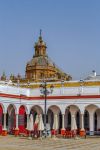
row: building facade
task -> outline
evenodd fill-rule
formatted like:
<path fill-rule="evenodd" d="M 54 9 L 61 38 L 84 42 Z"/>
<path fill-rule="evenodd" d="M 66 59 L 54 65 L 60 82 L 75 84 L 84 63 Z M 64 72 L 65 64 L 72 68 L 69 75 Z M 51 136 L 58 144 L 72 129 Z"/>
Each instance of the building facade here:
<path fill-rule="evenodd" d="M 51 83 L 54 87 L 52 94 L 48 95 L 47 98 L 46 110 L 47 116 L 47 124 L 49 124 L 51 130 L 55 129 L 56 130 L 60 133 L 64 130 L 66 129 L 71 130 L 78 129 L 81 131 L 87 130 L 91 134 L 95 134 L 95 132 L 100 130 L 100 81 L 85 81 L 81 83 L 77 81 L 65 81 L 63 84 L 59 82 L 56 82 L 48 83 L 47 88 L 49 89 Z M 34 89 L 29 87 L 30 88 L 23 88 L 19 87 L 16 85 L 12 85 L 12 83 L 6 83 L 6 84 L 2 82 L 1 84 L 0 82 L 0 132 L 2 135 L 2 132 L 6 131 L 10 133 L 14 130 L 18 131 L 21 133 L 25 132 L 26 129 L 28 129 L 28 123 L 30 114 L 32 114 L 33 118 L 33 126 L 34 124 L 36 119 L 36 115 L 40 116 L 41 114 L 43 119 L 44 118 L 45 108 L 45 104 L 44 97 L 41 95 L 40 88 L 39 89 L 41 83 L 34 83 Z"/>
<path fill-rule="evenodd" d="M 38 125 L 39 123 L 41 115 L 42 117 L 41 119 L 44 125 L 45 123 L 49 125 L 51 131 L 54 130 L 58 132 L 58 133 L 62 133 L 63 131 L 68 130 L 72 131 L 75 130 L 79 130 L 82 134 L 86 129 L 90 134 L 94 134 L 100 131 L 100 75 L 99 77 L 94 70 L 93 74 L 84 80 L 76 81 L 68 81 L 73 78 L 68 74 L 65 73 L 59 69 L 51 59 L 47 56 L 46 49 L 46 45 L 42 38 L 41 32 L 37 43 L 35 43 L 35 53 L 32 59 L 27 63 L 26 68 L 26 78 L 22 79 L 20 75 L 16 78 L 12 75 L 10 76 L 10 80 L 7 82 L 5 72 L 2 76 L 0 82 L 0 134 L 5 135 L 8 133 L 23 133 L 29 130 L 29 124 L 30 116 L 32 116 L 32 124 L 33 128 L 38 116 Z M 43 80 L 47 81 L 46 91 L 49 95 L 45 94 L 46 98 L 41 92 L 40 85 Z M 49 91 L 51 86 L 54 87 L 51 94 Z M 46 114 L 46 120 L 44 119 Z"/>

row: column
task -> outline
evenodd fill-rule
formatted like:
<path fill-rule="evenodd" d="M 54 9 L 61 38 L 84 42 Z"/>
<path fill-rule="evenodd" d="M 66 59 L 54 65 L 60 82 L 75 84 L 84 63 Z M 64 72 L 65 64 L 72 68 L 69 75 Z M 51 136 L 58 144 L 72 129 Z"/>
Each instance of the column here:
<path fill-rule="evenodd" d="M 74 130 L 75 128 L 75 124 L 74 126 L 75 122 L 75 115 L 73 114 L 71 114 L 71 130 Z"/>
<path fill-rule="evenodd" d="M 53 129 L 57 130 L 58 128 L 58 118 L 57 114 L 54 114 L 54 118 Z"/>
<path fill-rule="evenodd" d="M 28 131 L 29 125 L 28 127 L 29 123 L 29 114 L 27 114 L 27 124 L 26 128 Z"/>
<path fill-rule="evenodd" d="M 2 131 L 2 135 L 5 136 L 7 135 L 7 131 L 6 124 L 6 113 L 4 113 L 4 123 Z"/>
<path fill-rule="evenodd" d="M 89 115 L 89 123 L 90 131 L 90 135 L 94 135 L 94 113 L 89 113 L 90 117 Z"/>
<path fill-rule="evenodd" d="M 61 135 L 64 136 L 65 136 L 65 114 L 62 114 L 62 124 Z"/>
<path fill-rule="evenodd" d="M 84 114 L 80 114 L 80 119 L 81 129 L 79 133 L 81 137 L 86 136 L 86 133 L 84 127 Z"/>
<path fill-rule="evenodd" d="M 6 125 L 6 113 L 4 113 L 4 125 L 3 130 L 7 130 Z"/>
<path fill-rule="evenodd" d="M 15 135 L 16 137 L 19 133 L 18 122 L 18 114 L 16 114 L 16 126 L 15 131 Z"/>
<path fill-rule="evenodd" d="M 54 119 L 53 126 L 53 130 L 52 135 L 56 135 L 57 134 L 58 126 L 58 118 L 57 114 L 54 114 Z"/>
<path fill-rule="evenodd" d="M 65 130 L 65 114 L 62 114 L 62 130 Z"/>

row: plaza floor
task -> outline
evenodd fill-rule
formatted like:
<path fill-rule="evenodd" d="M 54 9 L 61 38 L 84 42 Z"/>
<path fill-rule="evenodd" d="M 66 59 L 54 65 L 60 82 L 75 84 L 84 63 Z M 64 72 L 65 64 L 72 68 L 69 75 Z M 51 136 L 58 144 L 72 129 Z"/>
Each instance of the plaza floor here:
<path fill-rule="evenodd" d="M 51 138 L 49 140 L 49 138 L 41 140 L 37 139 L 39 140 L 30 140 L 26 137 L 20 137 L 8 136 L 4 137 L 0 136 L 0 150 L 100 150 L 100 138 L 95 138 L 79 139 L 61 139 L 55 138 L 57 139 Z"/>

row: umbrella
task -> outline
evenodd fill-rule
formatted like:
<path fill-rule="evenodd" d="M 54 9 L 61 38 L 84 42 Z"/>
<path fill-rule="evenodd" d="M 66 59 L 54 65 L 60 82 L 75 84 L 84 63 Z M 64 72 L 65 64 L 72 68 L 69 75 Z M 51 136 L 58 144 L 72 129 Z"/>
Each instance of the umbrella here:
<path fill-rule="evenodd" d="M 34 125 L 34 130 L 38 130 L 39 117 L 37 114 L 36 117 Z"/>
<path fill-rule="evenodd" d="M 44 130 L 44 126 L 42 116 L 42 115 L 41 113 L 39 117 L 38 130 L 43 131 Z"/>
<path fill-rule="evenodd" d="M 77 130 L 76 120 L 75 117 L 71 118 L 73 119 L 72 124 L 72 130 Z"/>
<path fill-rule="evenodd" d="M 40 114 L 39 119 L 38 125 L 38 129 L 40 132 L 40 137 L 42 137 L 42 131 L 44 130 L 44 126 L 42 116 L 42 114 Z"/>
<path fill-rule="evenodd" d="M 54 115 L 54 119 L 53 128 L 54 130 L 58 130 L 58 116 L 56 115 Z"/>
<path fill-rule="evenodd" d="M 29 118 L 28 128 L 30 132 L 31 131 L 33 130 L 33 115 L 31 114 Z"/>
<path fill-rule="evenodd" d="M 38 124 L 39 122 L 39 117 L 40 116 L 36 115 L 35 124 Z"/>
<path fill-rule="evenodd" d="M 34 134 L 36 138 L 38 135 L 38 129 L 39 117 L 37 114 L 36 117 L 34 125 Z"/>

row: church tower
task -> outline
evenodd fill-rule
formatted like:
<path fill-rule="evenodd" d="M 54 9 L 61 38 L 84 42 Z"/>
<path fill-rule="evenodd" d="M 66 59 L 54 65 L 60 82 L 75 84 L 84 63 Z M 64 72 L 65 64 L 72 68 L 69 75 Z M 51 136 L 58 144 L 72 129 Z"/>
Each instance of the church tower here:
<path fill-rule="evenodd" d="M 38 41 L 39 42 L 36 42 L 34 47 L 35 49 L 35 55 L 33 57 L 46 56 L 46 50 L 47 46 L 46 48 L 46 43 L 43 41 L 41 33 L 42 31 L 40 29 L 40 35 Z"/>
<path fill-rule="evenodd" d="M 52 81 L 58 81 L 62 79 L 66 80 L 70 80 L 71 78 L 71 76 L 65 73 L 60 69 L 56 66 L 56 65 L 47 55 L 46 51 L 47 47 L 45 42 L 44 42 L 41 34 L 41 30 L 40 29 L 40 34 L 38 40 L 35 44 L 34 48 L 35 50 L 35 54 L 34 54 L 32 59 L 27 63 L 26 68 L 26 74 L 25 72 L 26 79 L 34 81 L 39 81 L 45 79 L 50 79 L 48 80 L 52 79 Z"/>

